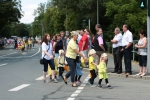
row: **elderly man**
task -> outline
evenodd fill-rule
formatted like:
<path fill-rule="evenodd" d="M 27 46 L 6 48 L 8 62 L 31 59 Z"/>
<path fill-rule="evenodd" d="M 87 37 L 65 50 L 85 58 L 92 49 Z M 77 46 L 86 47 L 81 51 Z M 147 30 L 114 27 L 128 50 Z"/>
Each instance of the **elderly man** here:
<path fill-rule="evenodd" d="M 123 51 L 124 60 L 125 66 L 125 74 L 127 75 L 131 75 L 132 73 L 131 57 L 131 49 L 133 41 L 133 36 L 131 32 L 129 30 L 129 26 L 126 24 L 124 24 L 123 27 L 123 31 L 124 33 L 122 39 L 122 50 L 120 51 Z"/>
<path fill-rule="evenodd" d="M 114 40 L 111 40 L 112 45 L 113 49 L 114 63 L 115 66 L 113 74 L 114 73 L 121 74 L 122 72 L 122 52 L 121 51 L 122 47 L 121 43 L 122 45 L 122 35 L 119 28 L 118 27 L 114 29 L 116 30 L 114 31 L 115 35 L 113 39 Z"/>

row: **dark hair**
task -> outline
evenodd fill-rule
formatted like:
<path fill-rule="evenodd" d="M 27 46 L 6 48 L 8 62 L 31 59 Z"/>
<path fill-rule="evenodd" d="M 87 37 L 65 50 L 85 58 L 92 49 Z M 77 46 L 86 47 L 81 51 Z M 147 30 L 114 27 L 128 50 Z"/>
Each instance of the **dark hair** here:
<path fill-rule="evenodd" d="M 128 29 L 129 29 L 129 26 L 126 24 L 123 25 Z"/>
<path fill-rule="evenodd" d="M 91 42 L 93 39 L 92 33 L 89 29 L 85 29 L 88 33 L 89 31 L 89 35 L 91 38 Z"/>
<path fill-rule="evenodd" d="M 45 34 L 44 35 L 42 39 L 42 43 L 44 42 L 48 45 L 49 40 L 48 42 L 47 38 L 48 34 L 50 37 L 50 35 L 51 34 L 47 33 Z"/>
<path fill-rule="evenodd" d="M 142 29 L 138 32 L 141 34 L 145 36 L 146 36 L 146 31 L 143 29 Z"/>
<path fill-rule="evenodd" d="M 100 28 L 101 28 L 101 25 L 100 24 L 96 24 L 97 27 Z"/>

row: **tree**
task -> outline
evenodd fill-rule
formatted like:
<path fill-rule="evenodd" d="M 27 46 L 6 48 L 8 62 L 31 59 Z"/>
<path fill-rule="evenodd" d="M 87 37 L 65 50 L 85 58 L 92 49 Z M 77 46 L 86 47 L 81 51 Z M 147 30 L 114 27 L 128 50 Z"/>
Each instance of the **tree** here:
<path fill-rule="evenodd" d="M 0 27 L 0 32 L 3 36 L 5 31 L 3 30 L 6 30 L 8 25 L 12 24 L 13 23 L 19 23 L 19 21 L 23 15 L 22 16 L 21 5 L 21 1 L 19 0 L 7 0 L 3 1 L 0 1 L 0 24 L 1 22 Z"/>

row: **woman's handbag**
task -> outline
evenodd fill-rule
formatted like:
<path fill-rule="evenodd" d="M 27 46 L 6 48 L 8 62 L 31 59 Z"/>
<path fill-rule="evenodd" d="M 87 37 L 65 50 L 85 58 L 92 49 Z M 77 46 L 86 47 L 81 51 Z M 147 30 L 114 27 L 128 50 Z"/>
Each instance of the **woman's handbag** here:
<path fill-rule="evenodd" d="M 44 57 L 40 59 L 40 64 L 43 65 L 44 63 L 44 58 L 46 54 L 43 56 Z M 48 53 L 48 51 L 50 47 L 50 45 L 47 51 Z"/>

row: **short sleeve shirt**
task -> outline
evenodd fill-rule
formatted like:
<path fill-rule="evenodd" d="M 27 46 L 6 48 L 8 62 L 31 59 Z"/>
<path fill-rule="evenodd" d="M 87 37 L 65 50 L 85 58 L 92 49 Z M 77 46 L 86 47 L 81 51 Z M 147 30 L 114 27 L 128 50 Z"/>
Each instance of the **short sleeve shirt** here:
<path fill-rule="evenodd" d="M 85 34 L 84 34 L 79 42 L 79 49 L 81 52 L 82 48 L 83 42 L 85 42 L 85 47 L 84 45 L 83 50 L 88 50 L 88 36 Z"/>
<path fill-rule="evenodd" d="M 48 52 L 50 54 L 50 56 L 52 56 L 53 57 L 52 50 L 54 49 L 52 48 L 52 43 L 50 42 L 48 43 L 48 45 L 45 42 L 42 43 L 42 59 L 43 57 L 48 60 L 50 60 L 49 56 L 45 55 L 44 51 L 47 51 L 48 50 Z M 48 48 L 50 49 L 48 50 Z M 45 55 L 45 56 L 44 56 Z"/>
<path fill-rule="evenodd" d="M 94 57 L 90 56 L 89 59 L 89 70 L 93 70 L 94 69 L 95 70 L 96 69 L 95 65 L 91 64 L 94 62 Z"/>
<path fill-rule="evenodd" d="M 133 37 L 132 33 L 128 30 L 123 34 L 122 41 L 122 46 L 125 46 L 129 44 L 129 42 L 133 43 Z"/>
<path fill-rule="evenodd" d="M 77 46 L 76 41 L 75 41 L 72 39 L 71 39 L 68 44 L 66 53 L 66 57 L 74 59 L 76 59 L 77 54 L 75 54 L 77 53 L 73 50 L 78 49 Z"/>
<path fill-rule="evenodd" d="M 99 35 L 98 40 L 99 45 L 103 45 L 103 40 L 101 35 L 100 37 Z"/>
<path fill-rule="evenodd" d="M 113 44 L 113 48 L 115 48 L 121 46 L 122 46 L 122 34 L 120 33 L 116 35 L 114 35 L 116 36 L 112 39 L 115 40 L 119 43 L 116 44 Z"/>

